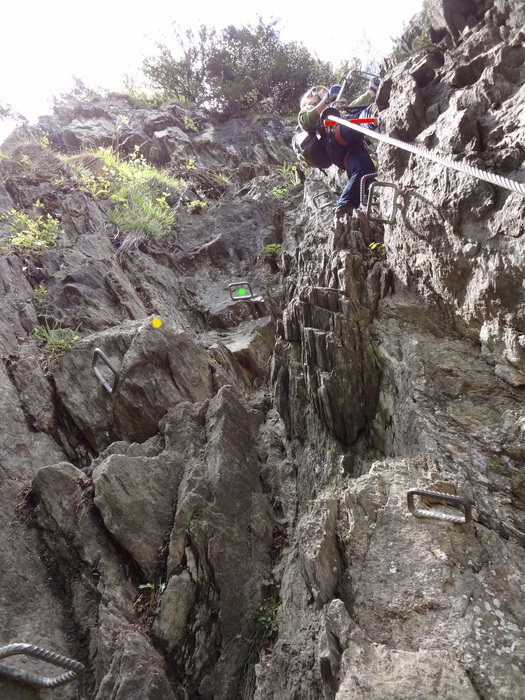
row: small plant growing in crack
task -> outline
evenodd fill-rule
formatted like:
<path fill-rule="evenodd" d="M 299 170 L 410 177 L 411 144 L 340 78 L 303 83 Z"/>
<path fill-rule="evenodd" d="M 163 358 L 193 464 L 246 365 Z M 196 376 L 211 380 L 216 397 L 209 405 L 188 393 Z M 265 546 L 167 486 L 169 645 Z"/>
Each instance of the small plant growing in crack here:
<path fill-rule="evenodd" d="M 375 251 L 381 255 L 382 256 L 386 256 L 386 246 L 384 243 L 374 242 L 369 245 L 370 250 Z"/>
<path fill-rule="evenodd" d="M 62 328 L 59 321 L 55 321 L 53 325 L 49 326 L 47 318 L 44 324 L 37 326 L 33 331 L 33 335 L 45 341 L 46 345 L 46 350 L 53 359 L 69 351 L 76 349 L 80 341 L 80 336 L 78 335 L 79 325 L 76 329 L 66 328 Z"/>
<path fill-rule="evenodd" d="M 266 258 L 276 258 L 282 254 L 282 244 L 275 243 L 271 243 L 266 245 L 264 249 Z"/>
<path fill-rule="evenodd" d="M 259 660 L 262 652 L 272 646 L 277 636 L 279 627 L 278 610 L 282 602 L 279 596 L 279 585 L 271 578 L 262 582 L 267 588 L 267 595 L 263 602 L 255 608 L 249 624 L 249 628 L 246 640 L 248 646 L 244 669 L 246 697 L 249 697 L 253 688 L 255 679 L 255 666 Z"/>
<path fill-rule="evenodd" d="M 144 592 L 139 595 L 134 604 L 139 620 L 144 624 L 150 626 L 153 624 L 155 617 L 160 613 L 160 603 L 162 595 L 166 587 L 166 583 L 153 584 L 151 583 L 144 583 L 137 587 Z"/>
<path fill-rule="evenodd" d="M 40 284 L 38 287 L 33 290 L 33 296 L 38 306 L 41 307 L 43 304 L 48 291 L 44 285 Z"/>

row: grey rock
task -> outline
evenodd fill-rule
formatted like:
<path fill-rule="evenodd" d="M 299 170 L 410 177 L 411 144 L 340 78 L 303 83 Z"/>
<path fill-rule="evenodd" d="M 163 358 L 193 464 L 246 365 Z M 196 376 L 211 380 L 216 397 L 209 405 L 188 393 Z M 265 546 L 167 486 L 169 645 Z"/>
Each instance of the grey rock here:
<path fill-rule="evenodd" d="M 94 502 L 101 512 L 105 525 L 119 544 L 131 554 L 141 569 L 147 581 L 153 580 L 158 564 L 159 551 L 162 546 L 171 522 L 171 510 L 183 472 L 183 466 L 174 454 L 164 453 L 155 458 L 132 457 L 125 455 L 111 455 L 93 471 L 93 482 L 95 491 Z"/>
<path fill-rule="evenodd" d="M 321 608 L 333 598 L 342 569 L 342 564 L 336 540 L 336 534 L 335 530 L 338 514 L 338 500 L 317 501 L 315 510 L 303 518 L 299 525 L 299 531 L 301 567 L 307 585 L 317 606 Z"/>
<path fill-rule="evenodd" d="M 136 631 L 128 631 L 123 633 L 120 639 L 113 662 L 107 674 L 102 680 L 95 699 L 100 700 L 110 697 L 120 700 L 173 700 L 182 696 L 172 689 L 163 672 L 161 657 L 153 650 L 146 636 Z"/>
<path fill-rule="evenodd" d="M 162 596 L 161 607 L 158 619 L 154 623 L 153 630 L 167 645 L 168 651 L 172 651 L 173 647 L 178 644 L 187 632 L 188 615 L 195 601 L 195 586 L 188 571 L 171 577 Z"/>
<path fill-rule="evenodd" d="M 108 204 L 69 184 L 55 185 L 64 170 L 57 156 L 42 164 L 40 146 L 25 143 L 31 129 L 7 141 L 12 156 L 1 201 L 32 211 L 37 197 L 60 218 L 64 231 L 55 247 L 33 256 L 0 255 L 2 427 L 0 431 L 1 643 L 29 640 L 82 660 L 88 671 L 80 682 L 52 693 L 60 700 L 122 698 L 289 698 L 479 697 L 501 700 L 520 698 L 523 690 L 525 493 L 523 254 L 524 198 L 381 144 L 378 149 L 381 176 L 403 190 L 395 224 L 382 226 L 353 217 L 334 232 L 329 209 L 316 209 L 314 197 L 324 191 L 334 200 L 346 180 L 333 168 L 325 175 L 313 171 L 279 204 L 272 195 L 275 167 L 294 158 L 288 144 L 295 124 L 275 118 L 217 120 L 205 112 L 173 104 L 149 110 L 127 97 L 113 96 L 62 104 L 39 125 L 62 151 L 113 141 L 125 155 L 135 149 L 187 180 L 188 192 L 180 199 L 176 229 L 160 240 L 125 241 L 107 222 Z M 382 68 L 381 129 L 521 181 L 522 165 L 523 2 L 430 2 L 431 33 L 445 59 L 438 64 L 421 53 Z M 407 490 L 416 488 L 458 495 L 474 504 L 469 525 L 418 518 L 407 510 Z M 31 332 L 46 318 L 80 330 L 79 349 L 51 360 Z M 92 371 L 93 350 L 100 347 L 121 375 L 115 393 L 107 392 Z M 229 298 L 229 283 L 248 280 L 259 300 L 235 302 Z M 184 211 L 197 190 L 205 190 L 208 207 L 198 218 Z M 16 164 L 26 152 L 37 163 L 39 177 L 29 181 Z M 267 243 L 282 243 L 284 253 L 273 270 L 263 258 Z M 459 511 L 421 498 L 422 505 L 450 515 Z M 408 49 L 419 31 L 415 21 L 403 40 Z M 153 608 L 144 613 L 144 591 L 154 591 Z M 32 292 L 41 283 L 49 290 L 42 304 Z M 191 116 L 200 131 L 184 131 L 184 117 Z M 110 383 L 112 374 L 100 360 L 97 365 Z M 164 320 L 160 330 L 150 326 L 154 315 Z M 370 249 L 370 242 L 385 243 L 385 252 Z M 186 165 L 191 156 L 197 166 L 192 176 Z"/>

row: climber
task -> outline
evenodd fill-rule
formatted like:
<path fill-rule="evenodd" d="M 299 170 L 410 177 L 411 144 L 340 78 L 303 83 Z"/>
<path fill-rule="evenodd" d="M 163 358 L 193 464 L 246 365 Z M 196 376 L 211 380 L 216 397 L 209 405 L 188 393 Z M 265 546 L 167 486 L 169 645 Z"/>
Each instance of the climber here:
<path fill-rule="evenodd" d="M 371 117 L 371 104 L 374 100 L 379 82 L 379 78 L 373 78 L 370 82 L 368 91 L 353 101 L 340 112 L 333 107 L 327 105 L 337 100 L 341 89 L 339 85 L 334 85 L 329 89 L 323 86 L 316 86 L 307 91 L 301 99 L 298 120 L 300 127 L 306 131 L 320 130 L 322 144 L 331 163 L 346 171 L 349 179 L 339 199 L 334 212 L 336 221 L 346 214 L 351 214 L 359 207 L 361 178 L 365 175 L 375 173 L 375 168 L 366 146 L 364 136 L 348 127 L 339 125 L 325 128 L 321 124 L 331 115 L 346 116 L 344 109 L 351 111 L 351 118 Z M 363 107 L 362 111 L 356 113 L 355 107 Z"/>

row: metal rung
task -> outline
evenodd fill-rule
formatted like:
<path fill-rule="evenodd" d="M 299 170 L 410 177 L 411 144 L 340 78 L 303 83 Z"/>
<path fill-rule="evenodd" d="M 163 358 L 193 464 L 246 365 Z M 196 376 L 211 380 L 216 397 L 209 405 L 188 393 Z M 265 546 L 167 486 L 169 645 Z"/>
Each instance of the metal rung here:
<path fill-rule="evenodd" d="M 252 299 L 253 295 L 250 284 L 247 282 L 239 282 L 237 283 L 231 283 L 229 286 L 229 290 L 230 296 L 233 301 L 244 301 Z"/>
<path fill-rule="evenodd" d="M 120 372 L 102 350 L 95 348 L 93 353 L 92 368 L 94 373 L 108 393 L 113 393 L 116 391 L 120 377 Z M 112 386 L 111 387 L 96 366 L 96 363 L 99 356 L 105 364 L 106 364 L 113 374 L 115 378 Z"/>
<path fill-rule="evenodd" d="M 4 658 L 12 655 L 20 654 L 27 655 L 47 661 L 49 663 L 63 668 L 72 669 L 60 675 L 52 677 L 42 676 L 26 670 L 0 663 L 0 675 L 13 679 L 21 681 L 40 688 L 52 688 L 60 686 L 75 680 L 84 673 L 85 668 L 83 664 L 79 662 L 37 646 L 23 643 L 15 643 L 0 648 L 0 658 Z"/>
<path fill-rule="evenodd" d="M 365 71 L 357 70 L 351 70 L 352 76 L 356 76 L 356 75 L 368 77 L 379 78 L 380 76 L 376 74 Z"/>
<path fill-rule="evenodd" d="M 376 180 L 378 174 L 372 173 L 363 176 L 361 180 L 360 187 L 360 202 L 362 207 L 367 208 L 367 194 L 368 190 L 366 186 L 369 181 Z"/>
<path fill-rule="evenodd" d="M 416 517 L 444 520 L 458 524 L 467 524 L 472 518 L 472 510 L 473 504 L 467 500 L 461 497 L 443 493 L 416 489 L 410 489 L 407 493 L 407 503 L 409 511 Z M 414 500 L 416 495 L 435 499 L 463 510 L 463 516 L 449 514 L 429 509 L 416 508 Z"/>
<path fill-rule="evenodd" d="M 332 201 L 332 193 L 328 191 L 325 191 L 321 193 L 314 196 L 312 200 L 316 209 L 321 210 L 326 208 L 332 206 L 333 202 Z M 328 197 L 329 201 L 321 205 L 317 204 L 317 200 L 324 197 Z"/>
<path fill-rule="evenodd" d="M 368 192 L 368 197 L 366 205 L 366 215 L 369 221 L 379 223 L 394 224 L 398 207 L 398 197 L 400 193 L 400 189 L 393 183 L 375 181 L 371 183 Z M 373 217 L 371 213 L 374 190 L 379 187 L 389 188 L 394 190 L 394 195 L 391 214 L 389 218 L 385 218 Z M 362 195 L 363 197 L 363 190 Z"/>

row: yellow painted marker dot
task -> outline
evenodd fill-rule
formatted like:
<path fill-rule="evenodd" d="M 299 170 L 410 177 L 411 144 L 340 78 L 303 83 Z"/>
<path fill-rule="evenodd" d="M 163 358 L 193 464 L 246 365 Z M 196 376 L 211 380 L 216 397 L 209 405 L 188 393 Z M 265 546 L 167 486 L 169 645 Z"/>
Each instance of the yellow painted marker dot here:
<path fill-rule="evenodd" d="M 153 319 L 151 323 L 154 328 L 159 328 L 161 327 L 163 322 L 162 321 L 160 318 L 157 317 Z"/>

